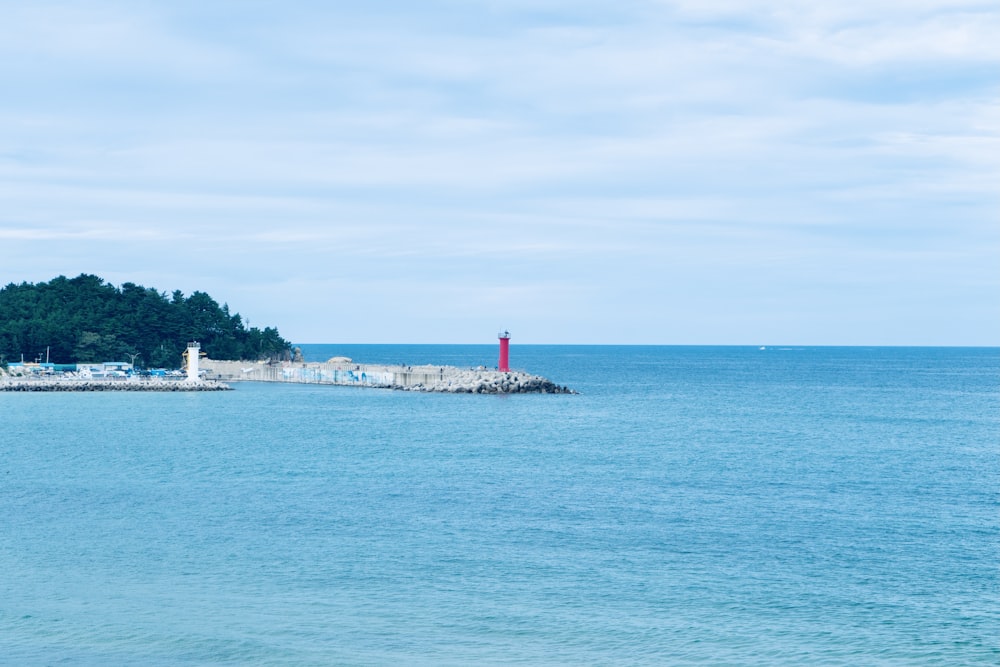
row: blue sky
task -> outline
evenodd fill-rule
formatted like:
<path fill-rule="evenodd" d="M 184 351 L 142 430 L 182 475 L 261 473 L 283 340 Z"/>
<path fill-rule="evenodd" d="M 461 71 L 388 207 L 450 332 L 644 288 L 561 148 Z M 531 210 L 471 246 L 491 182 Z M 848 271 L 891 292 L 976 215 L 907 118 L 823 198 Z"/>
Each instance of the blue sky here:
<path fill-rule="evenodd" d="M 998 345 L 1000 332 L 1000 8 L 994 0 L 844 0 L 834 3 L 788 0 L 484 0 L 362 3 L 225 1 L 0 2 L 0 284 L 84 273 L 165 290 L 206 291 L 258 326 L 273 325 L 294 342 L 491 343 L 500 327 L 510 329 L 515 343 Z"/>

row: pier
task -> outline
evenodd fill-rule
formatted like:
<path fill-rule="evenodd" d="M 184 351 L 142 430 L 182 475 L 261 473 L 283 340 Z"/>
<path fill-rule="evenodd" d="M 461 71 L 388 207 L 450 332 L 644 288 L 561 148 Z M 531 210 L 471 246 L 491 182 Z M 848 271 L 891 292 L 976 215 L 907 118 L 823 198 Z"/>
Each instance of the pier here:
<path fill-rule="evenodd" d="M 567 387 L 558 385 L 543 377 L 519 371 L 501 371 L 483 368 L 471 369 L 432 365 L 416 366 L 365 364 L 349 362 L 308 362 L 272 364 L 201 359 L 201 367 L 207 379 L 225 383 L 248 381 L 331 385 L 382 388 L 407 391 L 451 393 L 500 394 L 535 393 L 548 394 L 568 394 L 577 393 Z"/>

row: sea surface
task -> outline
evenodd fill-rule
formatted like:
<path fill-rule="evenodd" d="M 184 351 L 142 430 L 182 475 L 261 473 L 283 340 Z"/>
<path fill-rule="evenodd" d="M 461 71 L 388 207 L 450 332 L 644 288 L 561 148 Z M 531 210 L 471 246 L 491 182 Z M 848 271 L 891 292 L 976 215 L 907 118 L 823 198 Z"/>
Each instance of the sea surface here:
<path fill-rule="evenodd" d="M 580 395 L 441 395 L 313 385 L 243 384 L 222 393 L 0 393 L 0 665 L 992 665 L 1000 665 L 1000 349 L 522 346 L 512 343 L 510 364 L 577 389 Z M 343 354 L 361 362 L 495 366 L 496 346 L 305 345 L 310 361 Z"/>

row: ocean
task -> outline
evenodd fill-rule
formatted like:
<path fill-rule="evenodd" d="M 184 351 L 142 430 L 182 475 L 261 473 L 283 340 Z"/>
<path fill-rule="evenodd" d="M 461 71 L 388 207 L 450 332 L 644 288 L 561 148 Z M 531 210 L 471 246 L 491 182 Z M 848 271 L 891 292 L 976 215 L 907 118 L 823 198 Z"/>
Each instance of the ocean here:
<path fill-rule="evenodd" d="M 0 393 L 0 665 L 1000 665 L 1000 348 L 970 348 L 521 346 L 512 342 L 510 364 L 580 391 L 579 395 L 451 395 L 312 385 L 244 384 L 220 393 Z M 345 354 L 358 362 L 495 366 L 497 346 L 303 345 L 307 361 Z"/>

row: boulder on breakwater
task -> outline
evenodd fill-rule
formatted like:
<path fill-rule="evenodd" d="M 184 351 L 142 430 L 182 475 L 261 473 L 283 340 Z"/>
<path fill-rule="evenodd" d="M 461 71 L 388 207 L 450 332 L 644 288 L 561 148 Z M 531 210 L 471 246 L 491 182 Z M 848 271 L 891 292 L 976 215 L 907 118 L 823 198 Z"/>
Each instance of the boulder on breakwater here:
<path fill-rule="evenodd" d="M 558 385 L 543 377 L 514 372 L 505 372 L 482 370 L 472 370 L 449 374 L 436 381 L 392 385 L 393 389 L 408 391 L 450 393 L 499 394 L 522 394 L 526 393 L 543 394 L 573 394 L 578 393 L 565 386 Z"/>

